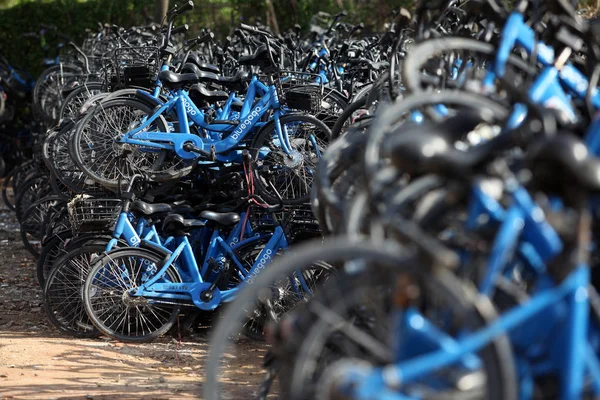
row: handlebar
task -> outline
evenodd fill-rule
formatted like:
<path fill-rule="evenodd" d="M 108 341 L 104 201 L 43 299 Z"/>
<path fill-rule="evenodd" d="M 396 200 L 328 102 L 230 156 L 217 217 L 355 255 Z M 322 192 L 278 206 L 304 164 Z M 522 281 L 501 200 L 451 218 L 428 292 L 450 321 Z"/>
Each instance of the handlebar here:
<path fill-rule="evenodd" d="M 185 24 L 181 26 L 172 30 L 170 34 L 174 35 L 187 32 L 189 29 L 189 25 L 187 24 Z"/>
<path fill-rule="evenodd" d="M 273 37 L 270 33 L 260 29 L 257 27 L 248 25 L 241 23 L 240 25 L 240 29 L 248 32 L 257 34 L 271 38 Z"/>
<path fill-rule="evenodd" d="M 214 38 L 214 33 L 210 32 L 202 36 L 200 36 L 194 39 L 191 39 L 185 42 L 185 45 L 190 47 L 210 41 Z"/>
<path fill-rule="evenodd" d="M 176 4 L 168 13 L 168 14 L 171 20 L 185 13 L 194 9 L 194 1 L 190 0 L 186 3 L 185 3 L 180 7 L 179 8 Z"/>

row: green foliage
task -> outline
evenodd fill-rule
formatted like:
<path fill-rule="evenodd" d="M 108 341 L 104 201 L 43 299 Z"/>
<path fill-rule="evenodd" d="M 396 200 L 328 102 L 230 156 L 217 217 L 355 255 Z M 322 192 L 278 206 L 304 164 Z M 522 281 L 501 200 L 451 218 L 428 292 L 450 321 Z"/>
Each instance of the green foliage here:
<path fill-rule="evenodd" d="M 40 32 L 40 24 L 55 25 L 59 27 L 59 32 L 75 39 L 76 42 L 81 42 L 85 37 L 87 28 L 98 32 L 97 22 L 109 22 L 124 26 L 147 22 L 145 15 L 151 16 L 153 11 L 153 0 L 90 0 L 81 2 L 76 0 L 38 1 L 20 0 L 17 5 L 10 4 L 10 0 L 2 0 L 1 5 L 13 7 L 0 10 L 0 48 L 2 52 L 12 63 L 25 68 L 34 74 L 40 72 L 42 60 L 47 56 L 54 57 L 57 51 L 57 45 L 61 40 L 49 31 L 46 36 L 47 49 L 43 48 L 41 40 L 32 38 L 23 38 L 22 34 L 28 32 Z"/>
<path fill-rule="evenodd" d="M 56 53 L 56 43 L 60 40 L 48 33 L 49 50 L 43 50 L 39 40 L 29 39 L 21 37 L 22 33 L 39 31 L 41 24 L 57 25 L 61 32 L 81 42 L 85 37 L 85 29 L 97 30 L 97 22 L 107 22 L 123 26 L 140 25 L 150 22 L 154 12 L 155 0 L 0 0 L 0 50 L 15 64 L 24 67 L 34 73 L 42 71 L 41 63 L 46 55 L 53 57 Z M 402 6 L 411 9 L 415 0 L 271 0 L 275 10 L 280 30 L 286 30 L 297 23 L 306 28 L 312 16 L 319 11 L 323 11 L 334 14 L 344 9 L 350 13 L 343 21 L 352 22 L 364 22 L 370 30 L 379 31 L 391 17 L 391 11 Z M 265 0 L 197 0 L 195 10 L 179 19 L 177 23 L 188 23 L 192 28 L 191 36 L 197 33 L 203 28 L 208 27 L 221 37 L 228 35 L 239 22 L 252 23 L 260 21 L 267 23 L 267 5 Z M 581 3 L 594 9 L 599 6 L 600 0 L 583 0 Z M 170 0 L 170 5 L 184 0 Z"/>
<path fill-rule="evenodd" d="M 39 32 L 40 24 L 57 25 L 62 33 L 71 37 L 80 43 L 85 37 L 85 29 L 97 30 L 97 22 L 106 22 L 123 26 L 139 25 L 150 22 L 154 11 L 154 0 L 0 0 L 0 50 L 15 64 L 21 66 L 35 74 L 42 70 L 41 61 L 48 56 L 53 58 L 56 54 L 56 44 L 61 41 L 51 33 L 47 34 L 48 49 L 43 49 L 39 40 L 21 37 L 24 32 Z M 336 13 L 344 8 L 351 14 L 344 20 L 350 22 L 363 21 L 376 31 L 389 19 L 393 8 L 410 5 L 412 0 L 272 0 L 280 28 L 285 31 L 296 23 L 306 27 L 312 15 L 320 11 Z M 192 28 L 190 36 L 196 34 L 203 28 L 208 27 L 221 37 L 228 35 L 239 22 L 254 23 L 259 21 L 266 22 L 267 9 L 265 0 L 205 0 L 196 2 L 195 10 L 179 19 L 177 23 L 188 23 Z M 170 0 L 171 5 L 178 0 Z"/>

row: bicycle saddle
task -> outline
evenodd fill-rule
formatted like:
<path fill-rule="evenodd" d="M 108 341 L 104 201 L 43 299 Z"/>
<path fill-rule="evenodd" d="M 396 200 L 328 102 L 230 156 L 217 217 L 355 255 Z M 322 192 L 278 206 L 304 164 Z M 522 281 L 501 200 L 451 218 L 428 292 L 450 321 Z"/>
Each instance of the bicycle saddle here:
<path fill-rule="evenodd" d="M 382 70 L 388 68 L 390 64 L 386 61 L 376 62 L 366 59 L 362 58 L 363 59 L 353 60 L 352 64 L 364 65 L 370 69 L 376 71 Z"/>
<path fill-rule="evenodd" d="M 226 101 L 229 97 L 227 92 L 217 90 L 213 91 L 208 90 L 204 85 L 200 84 L 193 84 L 189 89 L 189 96 L 195 103 L 197 100 L 201 102 L 205 101 L 209 103 L 220 101 Z"/>
<path fill-rule="evenodd" d="M 218 74 L 220 73 L 220 69 L 217 66 L 203 62 L 202 62 L 201 58 L 198 54 L 194 53 L 190 53 L 190 55 L 189 55 L 186 63 L 192 63 L 198 67 L 201 71 L 209 72 L 213 73 Z"/>
<path fill-rule="evenodd" d="M 240 221 L 240 217 L 238 213 L 230 212 L 221 213 L 208 210 L 204 210 L 200 215 L 200 217 L 226 227 L 232 226 L 236 224 Z"/>
<path fill-rule="evenodd" d="M 190 232 L 192 230 L 204 227 L 206 225 L 204 221 L 196 219 L 185 219 L 182 215 L 178 214 L 170 214 L 164 219 L 162 228 L 164 233 L 169 236 L 181 236 L 186 233 Z"/>
<path fill-rule="evenodd" d="M 600 192 L 600 159 L 589 152 L 583 142 L 575 136 L 569 133 L 561 133 L 553 137 L 540 139 L 532 145 L 526 156 L 526 161 L 532 172 L 536 182 L 548 190 L 555 192 L 571 191 L 574 187 L 582 189 L 588 192 Z"/>
<path fill-rule="evenodd" d="M 184 64 L 181 70 L 181 73 L 187 73 L 200 74 L 202 71 L 193 63 L 189 63 L 189 62 Z"/>
<path fill-rule="evenodd" d="M 455 148 L 452 136 L 437 124 L 427 124 L 429 129 L 423 129 L 424 125 L 411 124 L 402 126 L 400 131 L 390 138 L 385 156 L 390 157 L 393 165 L 403 171 L 418 174 L 434 173 L 455 178 L 470 176 L 476 170 L 489 161 L 494 151 L 499 150 L 498 145 L 494 139 L 465 151 Z"/>
<path fill-rule="evenodd" d="M 172 89 L 179 89 L 185 86 L 190 84 L 199 82 L 198 74 L 194 73 L 182 73 L 180 74 L 167 70 L 160 72 L 158 76 L 159 79 L 165 87 Z"/>
<path fill-rule="evenodd" d="M 172 208 L 169 204 L 161 203 L 157 203 L 153 204 L 147 203 L 141 200 L 135 200 L 131 205 L 130 209 L 135 212 L 139 212 L 147 216 L 155 214 L 171 212 Z"/>
<path fill-rule="evenodd" d="M 234 76 L 230 77 L 225 77 L 221 76 L 217 83 L 218 83 L 225 87 L 235 91 L 245 91 L 246 85 L 249 80 L 250 75 L 246 72 L 242 71 L 238 71 Z"/>
<path fill-rule="evenodd" d="M 215 74 L 201 71 L 198 73 L 186 73 L 178 74 L 171 71 L 167 70 L 159 72 L 159 79 L 165 87 L 172 89 L 180 89 L 185 86 L 203 81 L 218 81 L 219 77 Z"/>
<path fill-rule="evenodd" d="M 271 61 L 269 57 L 267 45 L 261 45 L 255 50 L 254 54 L 240 57 L 238 61 L 239 65 L 250 65 L 257 66 L 263 68 L 271 66 Z M 271 55 L 273 60 L 276 60 L 277 54 L 272 47 L 271 49 Z"/>

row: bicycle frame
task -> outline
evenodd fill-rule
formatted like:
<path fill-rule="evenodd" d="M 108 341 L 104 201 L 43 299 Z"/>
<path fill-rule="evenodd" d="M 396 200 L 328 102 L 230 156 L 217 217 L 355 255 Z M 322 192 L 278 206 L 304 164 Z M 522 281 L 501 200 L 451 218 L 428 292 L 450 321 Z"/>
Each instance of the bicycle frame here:
<path fill-rule="evenodd" d="M 381 368 L 371 368 L 367 372 L 348 370 L 340 387 L 350 387 L 352 399 L 402 399 L 413 398 L 398 393 L 402 386 L 417 381 L 424 376 L 459 363 L 469 370 L 479 365 L 472 357 L 499 336 L 509 333 L 512 344 L 528 362 L 519 362 L 521 398 L 532 398 L 533 376 L 555 372 L 560 378 L 562 399 L 580 398 L 583 392 L 586 374 L 590 378 L 595 395 L 600 395 L 600 362 L 587 334 L 597 336 L 597 332 L 590 332 L 588 288 L 590 284 L 590 273 L 588 264 L 579 264 L 558 286 L 550 276 L 542 272 L 538 278 L 534 292 L 526 303 L 511 308 L 489 324 L 473 332 L 467 333 L 463 332 L 456 338 L 449 336 L 432 324 L 413 307 L 400 312 L 396 345 L 398 362 Z M 509 252 L 515 249 L 521 240 L 527 240 L 545 261 L 562 251 L 562 245 L 556 233 L 540 216 L 536 205 L 524 189 L 519 188 L 513 192 L 514 205 L 506 211 L 492 252 L 488 275 L 499 276 L 510 264 Z M 531 346 L 532 343 L 549 343 L 548 347 Z M 418 339 L 404 341 L 403 337 Z M 536 340 L 545 335 L 545 341 Z"/>
<path fill-rule="evenodd" d="M 190 160 L 198 158 L 198 154 L 184 150 L 184 144 L 190 143 L 205 151 L 213 151 L 217 154 L 227 153 L 240 146 L 246 136 L 258 126 L 262 126 L 261 119 L 269 110 L 274 110 L 275 129 L 283 149 L 287 154 L 291 153 L 291 145 L 285 128 L 280 125 L 280 106 L 275 86 L 265 86 L 253 76 L 241 113 L 242 120 L 236 127 L 226 124 L 205 124 L 204 115 L 193 103 L 185 91 L 181 90 L 176 91 L 174 96 L 161 106 L 153 115 L 149 117 L 138 127 L 124 134 L 120 142 L 161 150 L 173 150 L 181 158 Z M 182 132 L 149 132 L 145 130 L 163 114 L 171 111 L 175 110 Z M 202 138 L 189 132 L 190 121 L 211 132 L 226 133 L 232 132 L 224 139 Z M 261 97 L 257 103 L 252 104 L 257 93 Z M 231 161 L 226 157 L 222 157 L 218 160 L 226 162 Z"/>
<path fill-rule="evenodd" d="M 142 240 L 149 241 L 161 246 L 161 239 L 154 225 L 150 225 L 145 218 L 139 218 L 135 228 L 129 219 L 129 214 L 125 212 L 121 212 L 118 218 L 112 234 L 112 238 L 107 245 L 105 251 L 108 252 L 115 248 L 119 239 L 124 239 L 130 247 L 135 247 L 139 246 Z"/>
<path fill-rule="evenodd" d="M 569 96 L 565 92 L 563 85 L 571 94 L 585 100 L 589 83 L 586 77 L 572 65 L 567 63 L 559 70 L 554 66 L 555 56 L 553 48 L 535 40 L 535 32 L 525 23 L 523 15 L 514 11 L 508 18 L 502 33 L 495 60 L 493 64 L 493 71 L 489 72 L 484 80 L 484 85 L 491 86 L 495 78 L 504 76 L 509 57 L 516 44 L 524 49 L 530 56 L 536 50 L 537 59 L 544 67 L 539 75 L 530 88 L 529 94 L 532 101 L 543 104 L 547 107 L 557 110 L 568 122 L 577 122 L 577 117 L 575 111 L 571 104 Z M 525 105 L 517 105 L 509 120 L 509 127 L 514 128 L 524 120 L 526 113 Z M 594 87 L 592 94 L 592 103 L 596 108 L 600 108 L 600 92 Z"/>
<path fill-rule="evenodd" d="M 174 239 L 176 246 L 175 250 L 171 252 L 169 258 L 152 278 L 137 288 L 133 296 L 142 296 L 155 299 L 163 299 L 191 301 L 198 308 L 204 310 L 214 310 L 223 302 L 228 302 L 233 300 L 238 290 L 246 284 L 251 284 L 254 278 L 261 270 L 265 268 L 271 258 L 281 249 L 287 249 L 289 245 L 283 230 L 280 226 L 277 226 L 268 241 L 250 270 L 246 271 L 235 253 L 237 249 L 253 241 L 263 238 L 263 235 L 257 234 L 250 238 L 235 243 L 232 247 L 234 231 L 229 237 L 227 241 L 222 238 L 217 229 L 213 234 L 214 241 L 210 241 L 212 250 L 207 253 L 205 262 L 201 271 L 198 266 L 192 247 L 185 236 Z M 228 254 L 234 262 L 238 276 L 242 280 L 241 284 L 231 289 L 221 291 L 215 288 L 211 299 L 207 301 L 202 301 L 200 294 L 210 288 L 211 282 L 206 281 L 203 277 L 208 271 L 208 261 L 212 256 L 217 257 L 224 253 Z M 181 269 L 190 277 L 191 281 L 179 283 L 166 283 L 158 282 L 172 264 L 178 262 Z M 235 235 L 239 235 L 243 222 L 240 222 L 235 230 Z"/>

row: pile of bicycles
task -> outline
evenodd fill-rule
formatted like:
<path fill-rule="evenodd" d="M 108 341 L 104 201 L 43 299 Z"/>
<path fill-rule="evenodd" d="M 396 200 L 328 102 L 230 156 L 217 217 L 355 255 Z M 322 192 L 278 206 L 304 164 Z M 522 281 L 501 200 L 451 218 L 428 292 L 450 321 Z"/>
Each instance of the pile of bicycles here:
<path fill-rule="evenodd" d="M 25 249 L 37 258 L 37 278 L 44 291 L 44 307 L 50 321 L 64 333 L 78 337 L 109 336 L 122 341 L 150 341 L 170 331 L 185 334 L 236 298 L 242 288 L 253 284 L 271 264 L 299 242 L 321 237 L 321 228 L 310 206 L 311 191 L 321 158 L 327 151 L 334 126 L 349 103 L 366 95 L 388 65 L 395 35 L 393 29 L 381 35 L 358 36 L 361 27 L 340 23 L 343 13 L 333 16 L 319 14 L 319 22 L 327 25 L 305 37 L 297 29 L 279 37 L 272 34 L 268 28 L 241 24 L 220 46 L 208 28 L 197 39 L 183 40 L 188 25 L 174 26 L 178 17 L 194 7 L 191 1 L 170 9 L 165 24 L 125 29 L 103 24 L 80 45 L 61 35 L 56 27 L 44 27 L 68 43 L 35 83 L 32 100 L 34 114 L 48 129 L 36 135 L 31 158 L 11 171 L 2 186 L 3 201 L 16 212 Z M 245 306 L 244 335 L 263 339 L 267 325 L 314 293 L 314 288 L 332 273 L 332 264 L 318 262 L 300 271 L 295 271 L 277 283 L 277 297 Z"/>
<path fill-rule="evenodd" d="M 329 237 L 302 245 L 274 264 L 240 292 L 214 331 L 204 386 L 204 399 L 218 399 L 232 382 L 222 366 L 244 350 L 234 339 L 247 318 L 247 304 L 270 304 L 278 295 L 277 285 L 284 277 L 322 263 L 335 269 L 302 302 L 266 326 L 269 352 L 255 361 L 264 368 L 265 377 L 252 395 L 261 399 L 277 393 L 284 399 L 547 398 L 594 398 L 600 395 L 600 298 L 598 294 L 598 194 L 600 190 L 598 123 L 600 64 L 599 24 L 584 20 L 569 0 L 517 1 L 510 9 L 493 0 L 421 1 L 410 19 L 402 12 L 397 32 L 396 52 L 405 54 L 372 86 L 363 102 L 350 107 L 339 137 L 323 152 L 314 180 L 311 202 L 321 228 Z"/>

